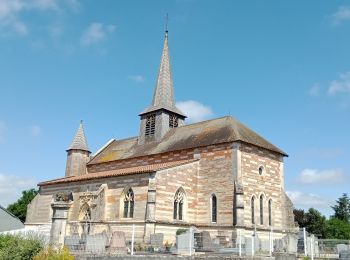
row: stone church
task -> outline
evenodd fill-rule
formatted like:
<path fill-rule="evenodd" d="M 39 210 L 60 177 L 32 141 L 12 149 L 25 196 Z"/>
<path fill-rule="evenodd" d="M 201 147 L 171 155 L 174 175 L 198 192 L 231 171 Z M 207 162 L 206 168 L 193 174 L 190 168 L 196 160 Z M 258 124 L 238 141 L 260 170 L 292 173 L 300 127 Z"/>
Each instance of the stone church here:
<path fill-rule="evenodd" d="M 121 140 L 110 140 L 93 155 L 89 149 L 82 122 L 68 150 L 65 177 L 39 183 L 39 192 L 28 207 L 26 225 L 46 227 L 51 230 L 51 239 L 62 244 L 65 235 L 88 233 L 92 234 L 104 232 L 124 231 L 128 239 L 134 224 L 137 240 L 147 242 L 152 233 L 164 233 L 164 239 L 173 242 L 177 229 L 191 227 L 210 232 L 211 236 L 224 238 L 228 241 L 235 241 L 238 230 L 246 236 L 251 236 L 254 231 L 266 237 L 273 227 L 275 237 L 281 237 L 294 226 L 293 206 L 284 189 L 284 158 L 286 153 L 232 117 L 228 116 L 192 124 L 185 124 L 186 115 L 175 106 L 175 101 L 168 46 L 168 32 L 166 32 L 157 80 L 151 105 L 140 113 L 140 135 Z"/>

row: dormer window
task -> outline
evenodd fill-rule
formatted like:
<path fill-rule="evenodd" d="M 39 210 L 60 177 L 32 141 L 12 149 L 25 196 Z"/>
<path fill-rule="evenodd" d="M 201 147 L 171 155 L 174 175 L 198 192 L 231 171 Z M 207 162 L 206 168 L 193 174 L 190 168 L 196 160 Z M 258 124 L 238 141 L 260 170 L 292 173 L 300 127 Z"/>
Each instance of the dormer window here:
<path fill-rule="evenodd" d="M 146 121 L 145 136 L 153 136 L 155 133 L 155 120 L 156 116 L 155 114 L 151 114 L 146 117 Z"/>
<path fill-rule="evenodd" d="M 178 127 L 178 117 L 176 115 L 170 114 L 169 117 L 169 127 L 172 128 Z"/>

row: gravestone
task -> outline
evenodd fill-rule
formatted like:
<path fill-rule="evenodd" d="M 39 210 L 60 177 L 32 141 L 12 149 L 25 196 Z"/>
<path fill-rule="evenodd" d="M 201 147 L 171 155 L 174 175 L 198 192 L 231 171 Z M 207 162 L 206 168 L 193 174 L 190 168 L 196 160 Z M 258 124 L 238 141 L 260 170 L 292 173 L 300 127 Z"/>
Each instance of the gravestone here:
<path fill-rule="evenodd" d="M 191 253 L 192 255 L 194 252 L 194 234 L 192 230 L 191 229 L 184 233 L 176 236 L 177 255 L 178 254 L 182 254 L 187 255 Z"/>
<path fill-rule="evenodd" d="M 86 238 L 86 244 L 85 251 L 93 253 L 104 253 L 106 249 L 107 240 L 105 235 L 103 234 L 96 234 L 94 235 L 87 235 Z"/>
<path fill-rule="evenodd" d="M 338 244 L 336 245 L 337 249 L 337 252 L 340 253 L 340 252 L 350 250 L 350 247 L 348 245 L 344 244 Z"/>
<path fill-rule="evenodd" d="M 126 241 L 124 232 L 120 231 L 116 231 L 114 232 L 113 232 L 109 247 L 109 251 L 112 253 L 121 254 L 126 254 L 127 252 Z"/>
<path fill-rule="evenodd" d="M 202 246 L 203 250 L 212 250 L 212 243 L 210 235 L 211 234 L 207 231 L 203 231 L 202 233 L 201 231 L 202 239 Z"/>
<path fill-rule="evenodd" d="M 163 243 L 164 235 L 163 233 L 154 233 L 156 234 L 151 234 L 150 237 L 150 242 L 152 247 L 157 248 L 161 248 L 163 247 Z"/>
<path fill-rule="evenodd" d="M 64 241 L 64 245 L 68 247 L 70 251 L 76 251 L 80 249 L 80 236 L 78 234 L 74 234 L 71 236 L 66 236 Z"/>
<path fill-rule="evenodd" d="M 340 252 L 339 255 L 339 259 L 345 259 L 343 260 L 348 259 L 346 260 L 350 259 L 350 250 L 344 250 Z"/>

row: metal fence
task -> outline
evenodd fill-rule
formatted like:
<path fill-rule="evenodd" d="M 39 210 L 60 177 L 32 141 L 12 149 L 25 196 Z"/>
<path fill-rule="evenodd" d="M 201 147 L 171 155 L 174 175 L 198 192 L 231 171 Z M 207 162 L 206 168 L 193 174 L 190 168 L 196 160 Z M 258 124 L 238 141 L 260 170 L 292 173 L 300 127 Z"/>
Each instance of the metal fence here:
<path fill-rule="evenodd" d="M 197 253 L 209 255 L 226 254 L 241 256 L 271 256 L 275 253 L 290 253 L 297 243 L 297 237 L 294 232 L 279 240 L 271 227 L 269 232 L 264 231 L 256 232 L 256 230 L 246 233 L 242 230 L 237 230 L 233 235 L 226 232 L 215 232 L 203 231 L 193 227 L 188 228 L 183 234 L 174 235 L 174 242 L 170 243 L 164 240 L 164 234 L 152 234 L 149 241 L 143 243 L 143 238 L 140 233 L 135 232 L 135 226 L 132 227 L 131 237 L 126 237 L 123 231 L 116 231 L 111 233 L 89 234 L 66 236 L 64 243 L 74 255 L 105 256 L 110 256 L 122 254 L 138 255 L 163 254 L 167 254 L 192 255 Z"/>
<path fill-rule="evenodd" d="M 330 259 L 339 259 L 342 252 L 350 252 L 350 240 L 328 239 L 318 239 L 314 234 L 308 233 L 304 228 L 299 230 L 299 235 L 297 247 L 297 255 L 300 257 L 308 257 L 312 260 L 315 258 Z"/>

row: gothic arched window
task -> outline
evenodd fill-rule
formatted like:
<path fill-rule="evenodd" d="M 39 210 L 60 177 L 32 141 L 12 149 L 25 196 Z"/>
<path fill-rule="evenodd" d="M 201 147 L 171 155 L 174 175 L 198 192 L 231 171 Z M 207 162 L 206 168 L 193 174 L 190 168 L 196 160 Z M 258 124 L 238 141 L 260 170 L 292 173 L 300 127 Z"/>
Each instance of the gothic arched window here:
<path fill-rule="evenodd" d="M 262 226 L 263 222 L 263 216 L 264 218 L 263 213 L 263 195 L 260 195 L 260 223 Z"/>
<path fill-rule="evenodd" d="M 132 189 L 133 188 L 129 188 L 124 194 L 124 208 L 123 217 L 126 218 L 133 218 L 134 208 L 134 193 Z"/>
<path fill-rule="evenodd" d="M 252 224 L 255 224 L 255 199 L 254 195 L 251 199 L 251 218 Z"/>
<path fill-rule="evenodd" d="M 268 212 L 269 216 L 268 220 L 269 222 L 269 226 L 273 225 L 272 224 L 272 199 L 270 199 L 268 203 Z"/>
<path fill-rule="evenodd" d="M 176 220 L 183 220 L 183 218 L 184 208 L 183 210 L 185 200 L 185 196 L 184 192 L 182 188 L 181 188 L 179 189 L 178 189 L 175 195 L 174 200 L 174 204 L 173 219 Z"/>
<path fill-rule="evenodd" d="M 215 194 L 214 193 L 211 197 L 211 222 L 216 223 L 217 221 L 217 199 Z"/>

